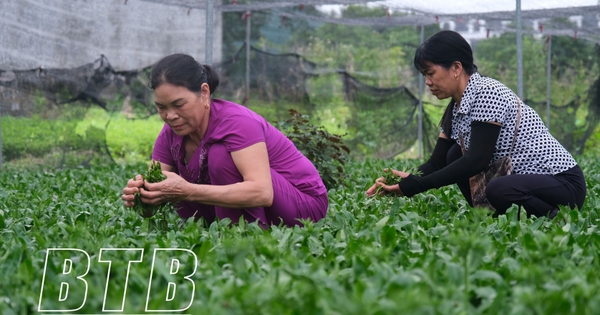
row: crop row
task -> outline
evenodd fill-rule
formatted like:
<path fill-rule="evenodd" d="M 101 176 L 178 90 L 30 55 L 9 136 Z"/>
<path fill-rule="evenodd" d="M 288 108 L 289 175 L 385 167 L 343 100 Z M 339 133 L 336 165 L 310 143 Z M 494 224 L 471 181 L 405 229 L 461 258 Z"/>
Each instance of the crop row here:
<path fill-rule="evenodd" d="M 149 309 L 186 309 L 189 314 L 505 314 L 600 314 L 600 301 L 595 297 L 600 290 L 600 280 L 596 275 L 600 265 L 599 196 L 600 164 L 591 158 L 579 158 L 588 180 L 588 197 L 582 212 L 563 208 L 556 219 L 517 217 L 516 206 L 495 220 L 483 210 L 469 208 L 455 187 L 433 190 L 412 198 L 366 198 L 363 191 L 390 161 L 371 160 L 350 162 L 346 167 L 351 179 L 347 185 L 330 190 L 330 207 L 326 219 L 299 228 L 273 227 L 265 231 L 253 223 L 232 225 L 226 220 L 206 226 L 202 221 L 178 224 L 178 217 L 170 216 L 170 232 L 146 232 L 144 220 L 120 204 L 120 190 L 128 178 L 146 168 L 145 164 L 106 166 L 48 171 L 3 170 L 0 176 L 0 271 L 3 277 L 0 293 L 0 314 L 30 314 L 42 309 L 76 309 L 86 297 L 79 313 L 100 313 L 104 307 L 117 310 L 123 300 L 125 313 L 144 313 L 147 300 Z M 181 256 L 181 274 L 190 275 L 190 281 L 171 274 L 164 262 L 152 265 L 155 249 L 189 249 L 194 255 Z M 85 274 L 87 292 L 80 290 L 83 282 L 62 274 L 66 258 L 72 259 L 72 274 Z M 100 262 L 100 250 L 110 248 L 131 249 L 126 253 L 114 253 L 109 273 L 107 263 Z M 50 248 L 72 248 L 88 252 L 89 258 L 66 251 L 51 256 Z M 71 284 L 71 295 L 60 303 L 61 281 Z M 144 251 L 141 262 L 128 265 L 136 248 Z M 170 283 L 178 287 L 176 294 L 169 290 Z"/>

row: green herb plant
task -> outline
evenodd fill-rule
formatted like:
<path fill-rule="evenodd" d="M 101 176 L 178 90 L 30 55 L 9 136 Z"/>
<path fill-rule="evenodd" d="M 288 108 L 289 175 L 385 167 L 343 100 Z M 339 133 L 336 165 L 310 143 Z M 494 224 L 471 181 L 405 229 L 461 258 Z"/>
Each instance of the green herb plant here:
<path fill-rule="evenodd" d="M 384 182 L 386 185 L 390 185 L 398 181 L 398 176 L 395 175 L 392 171 L 393 168 L 389 167 L 387 169 L 386 167 L 380 177 L 384 177 Z M 391 194 L 382 194 L 383 189 L 382 187 L 378 187 L 375 194 L 377 196 L 387 196 Z"/>
<path fill-rule="evenodd" d="M 292 118 L 282 121 L 276 123 L 276 127 L 284 133 L 294 144 L 315 166 L 319 172 L 323 180 L 325 186 L 329 189 L 345 185 L 348 178 L 343 168 L 345 162 L 349 157 L 350 149 L 343 143 L 342 139 L 343 135 L 329 134 L 322 125 L 318 127 L 309 122 L 308 116 L 304 115 L 291 108 L 289 112 Z"/>
<path fill-rule="evenodd" d="M 135 203 L 133 209 L 141 216 L 147 219 L 148 228 L 148 232 L 151 232 L 155 229 L 159 229 L 164 232 L 168 229 L 168 222 L 167 218 L 168 214 L 174 211 L 174 205 L 170 202 L 156 206 L 143 203 L 139 192 L 135 194 Z M 151 183 L 157 183 L 167 178 L 162 172 L 161 166 L 159 161 L 153 161 L 146 173 L 142 175 L 144 181 Z"/>
<path fill-rule="evenodd" d="M 380 177 L 384 177 L 384 183 L 386 183 L 386 185 L 391 185 L 398 182 L 402 180 L 401 178 L 397 176 L 392 172 L 393 168 L 389 167 L 384 169 L 383 173 Z M 416 168 L 413 168 L 407 171 L 407 172 L 413 175 L 419 176 L 422 175 L 422 172 Z M 381 188 L 383 187 L 378 187 L 376 191 L 376 196 L 387 196 L 391 194 L 380 194 L 383 189 Z"/>
<path fill-rule="evenodd" d="M 329 191 L 329 207 L 326 217 L 317 222 L 305 221 L 304 227 L 271 226 L 266 230 L 256 223 L 232 224 L 230 219 L 217 220 L 205 228 L 189 220 L 180 230 L 163 233 L 140 233 L 140 217 L 131 209 L 123 213 L 121 197 L 123 179 L 147 170 L 150 164 L 97 165 L 56 170 L 3 168 L 0 172 L 0 273 L 0 314 L 19 315 L 35 313 L 37 309 L 67 311 L 79 307 L 79 314 L 100 314 L 105 301 L 113 307 L 123 299 L 123 282 L 112 279 L 129 279 L 122 314 L 141 314 L 150 309 L 178 309 L 191 302 L 194 314 L 246 314 L 281 315 L 333 313 L 344 314 L 507 314 L 600 314 L 598 295 L 600 289 L 600 206 L 600 162 L 596 156 L 581 156 L 577 159 L 585 176 L 588 194 L 581 210 L 562 206 L 556 219 L 523 215 L 517 220 L 518 206 L 514 205 L 496 219 L 482 209 L 469 207 L 456 184 L 431 190 L 412 198 L 367 198 L 364 185 L 350 185 Z M 391 164 L 398 170 L 410 170 L 418 160 L 347 160 L 346 171 L 354 182 L 366 182 Z M 195 255 L 183 253 L 151 255 L 152 248 L 190 249 Z M 97 258 L 102 248 L 125 249 L 102 252 L 112 263 L 110 271 Z M 178 274 L 169 274 L 172 256 L 180 261 Z M 67 278 L 62 272 L 65 259 L 75 260 Z M 171 282 L 178 288 L 171 301 L 164 299 Z M 65 302 L 58 299 L 64 295 L 63 281 L 68 281 L 71 290 Z M 83 275 L 88 285 L 75 280 L 74 275 Z M 168 219 L 171 228 L 175 220 L 173 214 Z M 65 250 L 48 250 L 59 246 Z M 137 248 L 145 249 L 142 257 Z"/>

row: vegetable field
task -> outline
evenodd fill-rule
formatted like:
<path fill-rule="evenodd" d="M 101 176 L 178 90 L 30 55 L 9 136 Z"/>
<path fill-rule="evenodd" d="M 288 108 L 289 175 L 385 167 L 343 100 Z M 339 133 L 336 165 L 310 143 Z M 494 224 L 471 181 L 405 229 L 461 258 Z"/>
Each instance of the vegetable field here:
<path fill-rule="evenodd" d="M 481 210 L 470 208 L 453 185 L 410 198 L 367 198 L 364 193 L 383 168 L 404 163 L 406 167 L 414 167 L 418 161 L 397 162 L 374 160 L 348 162 L 345 168 L 351 180 L 349 184 L 330 191 L 330 207 L 326 219 L 300 228 L 273 227 L 265 231 L 254 223 L 230 225 L 228 221 L 216 222 L 209 226 L 190 221 L 180 225 L 175 214 L 168 217 L 168 232 L 156 229 L 149 233 L 144 219 L 130 209 L 124 209 L 120 200 L 121 189 L 129 178 L 147 168 L 146 164 L 102 166 L 55 171 L 3 169 L 0 178 L 0 314 L 35 314 L 42 310 L 78 310 L 70 313 L 99 314 L 110 310 L 133 314 L 149 313 L 153 310 L 181 310 L 187 314 L 570 314 L 600 314 L 600 276 L 600 249 L 599 208 L 600 165 L 596 158 L 578 157 L 588 183 L 588 197 L 581 213 L 563 208 L 556 219 L 517 217 L 517 207 L 496 219 Z M 178 269 L 173 269 L 172 258 L 179 259 Z"/>

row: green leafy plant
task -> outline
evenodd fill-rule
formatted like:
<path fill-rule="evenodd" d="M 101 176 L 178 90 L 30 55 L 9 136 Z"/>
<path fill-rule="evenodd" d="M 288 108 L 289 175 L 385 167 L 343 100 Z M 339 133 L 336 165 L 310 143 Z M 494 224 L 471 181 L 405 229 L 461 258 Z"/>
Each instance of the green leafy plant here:
<path fill-rule="evenodd" d="M 157 228 L 165 232 L 168 228 L 168 224 L 167 215 L 174 210 L 174 205 L 170 202 L 158 206 L 146 204 L 141 201 L 140 193 L 139 192 L 135 194 L 135 204 L 133 208 L 136 213 L 147 219 L 148 227 L 148 233 Z M 162 172 L 160 162 L 153 160 L 149 168 L 146 173 L 142 175 L 144 181 L 151 183 L 157 183 L 167 178 Z"/>
<path fill-rule="evenodd" d="M 0 286 L 0 314 L 32 314 L 39 308 L 66 311 L 79 307 L 78 313 L 97 314 L 102 312 L 105 301 L 114 301 L 124 314 L 142 314 L 147 309 L 177 309 L 190 303 L 194 314 L 251 314 L 280 315 L 329 313 L 354 314 L 522 314 L 600 314 L 598 299 L 600 258 L 600 196 L 597 189 L 590 188 L 582 210 L 572 210 L 562 206 L 556 219 L 517 217 L 518 207 L 514 206 L 495 219 L 484 210 L 469 207 L 456 185 L 433 189 L 410 198 L 367 198 L 362 185 L 349 185 L 330 191 L 328 215 L 318 222 L 306 222 L 303 227 L 272 226 L 265 230 L 255 223 L 234 224 L 228 219 L 216 221 L 208 226 L 189 220 L 180 229 L 166 233 L 140 233 L 145 220 L 132 210 L 122 210 L 122 179 L 147 167 L 146 163 L 97 166 L 50 171 L 4 168 L 0 174 L 0 274 L 4 277 Z M 346 161 L 346 174 L 356 182 L 365 182 L 390 165 L 399 170 L 407 170 L 423 161 L 365 159 Z M 600 187 L 600 164 L 596 156 L 577 157 L 589 187 Z M 101 248 L 126 249 L 145 249 L 141 257 L 133 250 L 105 250 L 102 257 L 113 261 L 109 272 L 106 263 L 97 261 Z M 179 273 L 171 275 L 166 260 L 168 256 L 180 260 Z M 155 248 L 180 248 L 171 256 L 151 255 Z M 64 282 L 69 282 L 70 289 L 67 301 L 59 301 Z M 178 288 L 171 302 L 165 300 L 171 282 Z M 63 274 L 65 259 L 73 260 L 71 274 Z M 60 250 L 50 253 L 49 248 L 80 249 L 91 255 L 71 250 Z M 123 296 L 124 279 L 128 279 L 127 296 Z M 183 253 L 186 248 L 198 257 Z"/>
<path fill-rule="evenodd" d="M 289 111 L 292 118 L 284 121 L 277 122 L 276 125 L 315 166 L 319 172 L 327 189 L 335 188 L 344 183 L 347 178 L 344 172 L 343 167 L 350 152 L 349 148 L 343 144 L 342 135 L 331 134 L 326 131 L 324 127 L 318 127 L 310 123 L 308 117 L 291 108 Z"/>
<path fill-rule="evenodd" d="M 383 170 L 379 177 L 383 177 L 384 179 L 384 183 L 386 183 L 386 185 L 392 185 L 396 184 L 403 179 L 395 175 L 392 171 L 395 168 L 389 167 L 388 167 Z M 415 167 L 413 167 L 406 171 L 407 172 L 412 175 L 421 176 L 422 172 Z M 389 196 L 389 194 L 380 194 L 382 190 L 382 187 L 378 187 L 376 191 L 376 196 Z"/>
<path fill-rule="evenodd" d="M 384 178 L 385 183 L 389 185 L 398 180 L 398 176 L 395 175 L 392 171 L 393 168 L 389 167 L 385 169 L 382 175 Z"/>
<path fill-rule="evenodd" d="M 42 157 L 48 154 L 54 150 L 62 151 L 91 150 L 96 150 L 104 145 L 103 131 L 95 129 L 82 135 L 74 133 L 76 127 L 77 121 L 73 120 L 49 120 L 36 117 L 31 118 L 7 116 L 2 118 L 3 147 L 2 147 L 4 158 L 8 161 L 28 156 L 37 157 Z"/>
<path fill-rule="evenodd" d="M 383 177 L 384 179 L 384 183 L 387 185 L 392 185 L 398 182 L 399 178 L 400 177 L 396 176 L 391 170 L 394 168 L 388 167 L 383 170 L 379 177 Z M 378 187 L 376 190 L 375 196 L 390 196 L 390 194 L 382 194 L 383 187 Z"/>

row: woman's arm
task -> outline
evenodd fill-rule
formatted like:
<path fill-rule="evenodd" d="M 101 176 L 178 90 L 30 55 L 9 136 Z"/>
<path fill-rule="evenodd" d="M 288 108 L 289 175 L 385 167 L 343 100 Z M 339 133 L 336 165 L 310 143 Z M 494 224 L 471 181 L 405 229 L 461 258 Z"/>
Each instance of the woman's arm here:
<path fill-rule="evenodd" d="M 454 144 L 454 141 L 449 139 L 442 131 L 437 140 L 436 145 L 430 157 L 427 162 L 419 166 L 417 169 L 421 174 L 417 176 L 426 176 L 446 166 L 447 153 L 452 145 Z M 373 196 L 379 187 L 388 192 L 401 196 L 403 196 L 398 185 L 394 183 L 389 183 L 385 184 L 383 176 L 375 180 L 377 182 L 371 186 L 366 192 L 367 196 Z M 389 169 L 389 171 L 402 178 L 406 178 L 410 174 L 405 172 Z"/>
<path fill-rule="evenodd" d="M 491 123 L 475 121 L 471 125 L 471 138 L 468 152 L 462 157 L 443 168 L 426 176 L 420 177 L 410 175 L 399 182 L 399 187 L 402 194 L 409 197 L 432 188 L 437 188 L 455 183 L 461 179 L 468 178 L 484 170 L 489 164 L 492 158 L 501 128 L 497 123 Z"/>
<path fill-rule="evenodd" d="M 243 178 L 243 182 L 227 185 L 204 185 L 189 183 L 175 173 L 165 172 L 167 179 L 159 183 L 146 183 L 145 186 L 149 191 L 141 190 L 142 201 L 149 204 L 159 204 L 169 201 L 178 201 L 182 200 L 231 208 L 269 207 L 273 201 L 273 191 L 269 161 L 265 142 L 260 142 L 245 148 L 231 153 L 233 161 Z"/>
<path fill-rule="evenodd" d="M 171 165 L 160 162 L 161 166 L 161 170 L 164 172 L 165 171 L 169 172 L 173 172 L 175 169 L 175 167 Z"/>
<path fill-rule="evenodd" d="M 440 133 L 433 151 L 430 157 L 427 162 L 419 166 L 417 170 L 421 172 L 421 176 L 425 176 L 430 174 L 436 171 L 441 169 L 446 166 L 447 154 L 451 147 L 455 142 L 447 137 L 444 133 Z"/>

